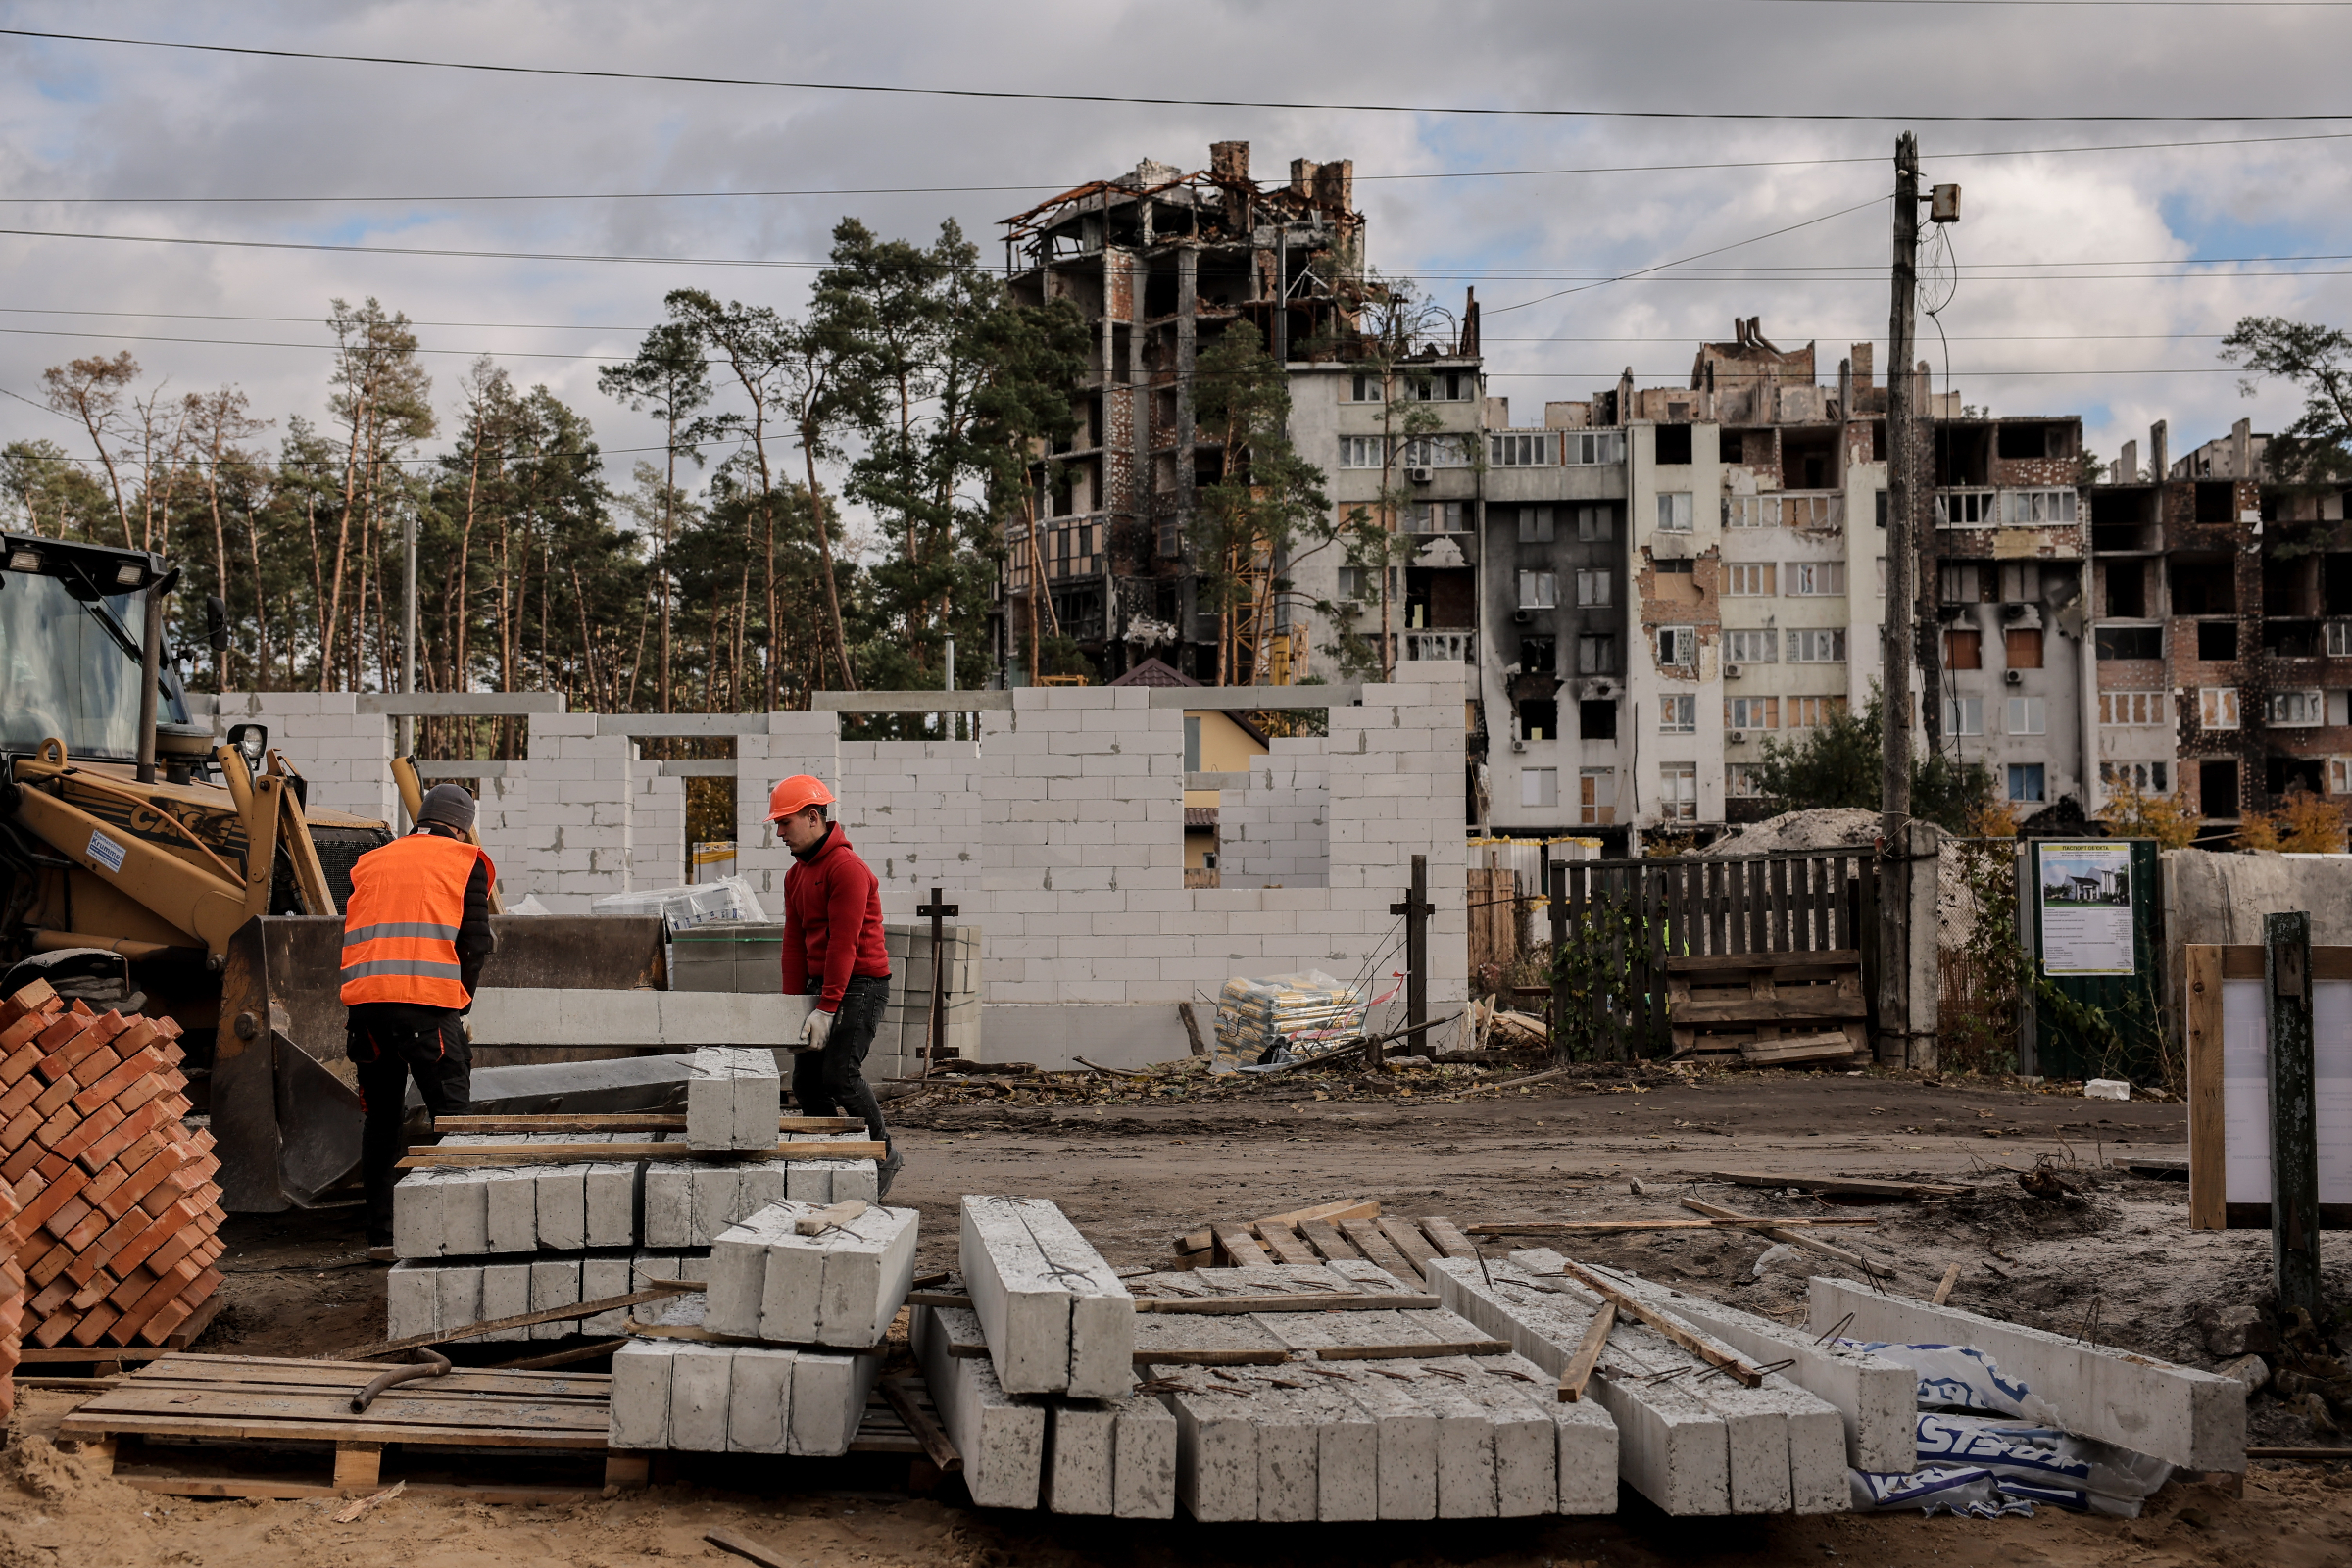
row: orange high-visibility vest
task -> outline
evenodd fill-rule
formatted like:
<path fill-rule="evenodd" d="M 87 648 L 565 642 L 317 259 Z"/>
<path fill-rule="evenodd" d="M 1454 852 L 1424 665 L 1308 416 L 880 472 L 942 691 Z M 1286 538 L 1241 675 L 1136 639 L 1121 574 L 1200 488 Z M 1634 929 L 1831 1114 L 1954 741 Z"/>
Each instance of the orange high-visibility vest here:
<path fill-rule="evenodd" d="M 489 858 L 473 844 L 417 831 L 362 856 L 354 865 L 343 939 L 340 1000 L 347 1005 L 368 1003 L 402 1003 L 452 1008 L 467 1006 L 471 999 L 462 981 L 456 942 L 464 916 L 466 889 L 476 861 L 490 866 Z"/>

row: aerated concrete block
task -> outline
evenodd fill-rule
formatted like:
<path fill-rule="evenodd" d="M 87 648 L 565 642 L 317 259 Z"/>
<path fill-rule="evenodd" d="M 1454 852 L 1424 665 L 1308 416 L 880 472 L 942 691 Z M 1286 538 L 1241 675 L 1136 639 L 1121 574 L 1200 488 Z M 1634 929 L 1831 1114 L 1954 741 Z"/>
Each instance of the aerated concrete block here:
<path fill-rule="evenodd" d="M 582 1296 L 582 1260 L 576 1256 L 561 1258 L 535 1257 L 529 1265 L 529 1310 L 534 1312 L 556 1307 L 574 1305 L 587 1298 Z M 562 1339 L 581 1330 L 578 1320 L 560 1320 L 535 1325 L 526 1332 L 531 1339 Z"/>
<path fill-rule="evenodd" d="M 794 1352 L 793 1398 L 787 1452 L 805 1456 L 836 1456 L 848 1452 L 883 1366 L 883 1357 L 873 1354 L 838 1354 L 803 1349 Z"/>
<path fill-rule="evenodd" d="M 1842 1337 L 1861 1342 L 1962 1345 L 1975 1348 L 1992 1360 L 2007 1380 L 2023 1384 L 2064 1430 L 2123 1446 L 2186 1469 L 2242 1473 L 2246 1465 L 2246 1387 L 2236 1379 L 2169 1363 L 1945 1306 L 1874 1293 L 1835 1279 L 1815 1278 L 1810 1284 L 1809 1326 L 1818 1334 L 1853 1313 Z"/>
<path fill-rule="evenodd" d="M 581 1259 L 581 1300 L 595 1300 L 633 1293 L 633 1269 L 630 1257 L 622 1255 L 591 1255 Z M 623 1307 L 611 1309 L 579 1322 L 577 1332 L 588 1335 L 618 1335 L 632 1309 Z"/>
<path fill-rule="evenodd" d="M 633 1339 L 614 1352 L 610 1393 L 609 1446 L 619 1450 L 662 1450 L 672 1447 L 669 1415 L 673 1365 L 680 1341 Z"/>
<path fill-rule="evenodd" d="M 386 1337 L 393 1340 L 439 1332 L 437 1270 L 416 1261 L 406 1260 L 395 1263 L 386 1275 L 387 1322 Z"/>
<path fill-rule="evenodd" d="M 957 1343 L 986 1346 L 979 1316 L 965 1309 L 919 1307 L 912 1314 L 911 1340 L 945 1430 L 963 1460 L 963 1476 L 975 1505 L 1034 1509 L 1039 1503 L 1046 1440 L 1047 1411 L 1044 1401 L 1005 1393 L 986 1356 L 957 1356 L 951 1353 Z"/>
<path fill-rule="evenodd" d="M 531 1310 L 530 1298 L 532 1266 L 526 1262 L 486 1264 L 481 1271 L 481 1312 L 483 1321 L 525 1314 Z M 528 1340 L 532 1331 L 525 1327 L 504 1330 L 476 1337 L 485 1342 L 504 1342 Z"/>
<path fill-rule="evenodd" d="M 735 1452 L 781 1454 L 788 1452 L 793 1374 L 797 1357 L 791 1351 L 733 1347 L 728 1418 L 728 1449 Z"/>
<path fill-rule="evenodd" d="M 732 1364 L 737 1348 L 677 1341 L 672 1362 L 669 1419 L 669 1448 L 692 1451 L 726 1451 L 728 1433 L 728 1397 L 732 1380 Z"/>
<path fill-rule="evenodd" d="M 1073 1397 L 1118 1397 L 1132 1386 L 1135 1340 L 1133 1298 L 1109 1267 L 1053 1203 L 1046 1200 L 970 1196 L 963 1198 L 959 1262 L 987 1335 L 1000 1381 L 1011 1393 L 1066 1393 Z"/>
<path fill-rule="evenodd" d="M 394 1251 L 397 1258 L 408 1259 L 440 1256 L 444 1240 L 443 1207 L 444 1189 L 441 1179 L 447 1171 L 430 1168 L 404 1172 L 394 1188 Z"/>
<path fill-rule="evenodd" d="M 820 1211 L 808 1204 L 772 1202 L 712 1242 L 710 1327 L 718 1332 L 781 1343 L 865 1347 L 880 1345 L 911 1284 L 917 1236 L 916 1211 L 869 1207 L 857 1217 L 814 1236 L 796 1235 L 797 1221 Z"/>
<path fill-rule="evenodd" d="M 782 1085 L 773 1052 L 760 1047 L 703 1047 L 695 1053 L 688 1079 L 688 1142 L 693 1148 L 710 1150 L 771 1149 L 777 1140 Z"/>

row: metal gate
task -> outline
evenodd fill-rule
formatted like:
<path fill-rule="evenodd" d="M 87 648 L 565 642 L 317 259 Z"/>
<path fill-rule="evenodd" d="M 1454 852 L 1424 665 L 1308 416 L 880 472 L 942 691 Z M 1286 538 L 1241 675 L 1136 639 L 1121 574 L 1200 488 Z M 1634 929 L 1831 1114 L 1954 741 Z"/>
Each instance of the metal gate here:
<path fill-rule="evenodd" d="M 1788 852 L 1749 857 L 1559 861 L 1549 867 L 1553 965 L 1551 1013 L 1555 1050 L 1570 1057 L 1626 1060 L 1673 1054 L 1672 993 L 1679 986 L 1687 991 L 1694 976 L 1755 971 L 1760 996 L 1770 997 L 1770 968 L 1737 961 L 1764 955 L 1806 954 L 1819 965 L 1858 965 L 1869 974 L 1876 893 L 1876 856 L 1860 851 Z"/>

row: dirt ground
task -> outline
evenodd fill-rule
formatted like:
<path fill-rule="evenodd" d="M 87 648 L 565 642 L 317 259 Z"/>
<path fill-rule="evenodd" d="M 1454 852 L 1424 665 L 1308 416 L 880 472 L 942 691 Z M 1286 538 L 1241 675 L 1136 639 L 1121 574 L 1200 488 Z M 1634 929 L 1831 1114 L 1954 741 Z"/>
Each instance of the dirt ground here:
<path fill-rule="evenodd" d="M 1972 1188 L 1959 1200 L 1839 1207 L 1883 1222 L 1838 1236 L 1894 1272 L 1890 1289 L 1925 1297 L 1958 1261 L 1957 1304 L 2203 1366 L 2200 1311 L 2259 1299 L 2270 1270 L 2267 1233 L 2189 1233 L 2183 1184 L 2130 1176 L 2125 1159 L 2183 1153 L 2180 1106 L 2096 1102 L 2021 1087 L 1881 1077 L 1729 1075 L 1701 1083 L 1595 1081 L 1459 1102 L 1315 1096 L 1312 1084 L 1210 1104 L 932 1104 L 903 1118 L 908 1167 L 892 1199 L 923 1211 L 926 1265 L 953 1264 L 956 1199 L 968 1191 L 1053 1196 L 1116 1265 L 1161 1262 L 1172 1235 L 1214 1217 L 1242 1219 L 1338 1197 L 1374 1197 L 1392 1212 L 1482 1220 L 1674 1216 L 1690 1193 L 1758 1213 L 1824 1212 L 1818 1201 L 1707 1182 L 1712 1171 L 1943 1178 Z M 723 1557 L 702 1533 L 724 1525 L 764 1543 L 786 1562 L 888 1565 L 1407 1563 L 1569 1565 L 1867 1563 L 2000 1564 L 2352 1563 L 2352 1467 L 2255 1463 L 2239 1498 L 2199 1483 L 2169 1485 L 2136 1522 L 2058 1513 L 1990 1522 L 1898 1516 L 1668 1520 L 1629 1491 L 1613 1518 L 1412 1526 L 1212 1526 L 1066 1519 L 957 1507 L 952 1487 L 927 1499 L 804 1462 L 696 1470 L 705 1487 L 675 1484 L 555 1509 L 395 1497 L 347 1526 L 330 1522 L 336 1503 L 194 1501 L 137 1493 L 47 1441 L 77 1396 L 26 1390 L 0 1456 L 0 1568 L 98 1565 L 576 1565 L 597 1568 Z M 352 1210 L 232 1221 L 225 1308 L 200 1348 L 237 1354 L 323 1354 L 382 1332 L 382 1271 L 361 1253 Z M 1769 1242 L 1715 1233 L 1580 1242 L 1576 1253 L 1769 1314 L 1800 1316 L 1804 1277 L 1829 1261 L 1758 1266 Z M 2343 1443 L 2260 1397 L 2252 1426 L 2256 1444 Z M 2027 1196 L 2016 1177 L 2046 1156 L 2079 1191 L 2056 1201 Z M 2352 1261 L 2328 1237 L 2328 1298 L 2352 1301 Z"/>

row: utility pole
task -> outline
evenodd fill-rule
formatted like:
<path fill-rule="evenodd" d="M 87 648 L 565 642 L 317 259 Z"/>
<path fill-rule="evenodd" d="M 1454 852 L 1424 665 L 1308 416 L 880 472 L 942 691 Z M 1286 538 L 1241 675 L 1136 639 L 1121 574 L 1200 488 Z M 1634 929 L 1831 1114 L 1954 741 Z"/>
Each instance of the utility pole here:
<path fill-rule="evenodd" d="M 403 534 L 403 602 L 402 607 L 401 690 L 405 696 L 416 691 L 416 590 L 417 526 L 416 509 L 412 506 L 405 516 Z M 416 719 L 413 715 L 405 713 L 399 716 L 397 754 L 403 757 L 413 757 Z"/>
<path fill-rule="evenodd" d="M 1918 489 L 1913 329 L 1916 298 L 1919 217 L 1919 162 L 1915 134 L 1899 134 L 1895 152 L 1896 182 L 1892 223 L 1892 277 L 1887 414 L 1887 515 L 1882 686 L 1885 721 L 1878 915 L 1880 1055 L 1894 1048 L 1893 1065 L 1906 1065 L 1911 1010 L 1908 925 L 1909 920 L 1912 636 L 1915 600 L 1913 536 Z"/>

